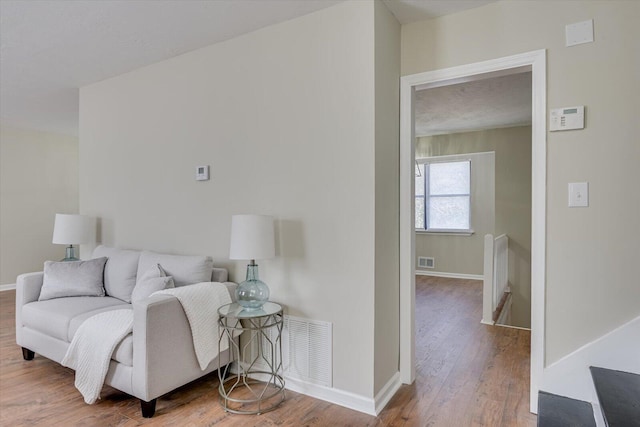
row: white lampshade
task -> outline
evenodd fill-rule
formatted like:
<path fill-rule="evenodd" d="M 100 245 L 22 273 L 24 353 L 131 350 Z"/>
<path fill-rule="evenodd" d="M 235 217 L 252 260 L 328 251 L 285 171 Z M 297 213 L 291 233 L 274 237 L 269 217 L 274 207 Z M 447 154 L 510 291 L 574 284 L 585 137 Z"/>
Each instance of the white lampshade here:
<path fill-rule="evenodd" d="M 239 260 L 246 260 L 267 259 L 275 256 L 274 232 L 274 222 L 273 217 L 264 215 L 234 215 L 232 218 L 230 252 L 230 259 Z"/>
<path fill-rule="evenodd" d="M 95 240 L 95 223 L 93 218 L 84 215 L 70 214 L 56 214 L 54 228 L 52 243 L 69 245 L 87 243 L 91 242 Z"/>

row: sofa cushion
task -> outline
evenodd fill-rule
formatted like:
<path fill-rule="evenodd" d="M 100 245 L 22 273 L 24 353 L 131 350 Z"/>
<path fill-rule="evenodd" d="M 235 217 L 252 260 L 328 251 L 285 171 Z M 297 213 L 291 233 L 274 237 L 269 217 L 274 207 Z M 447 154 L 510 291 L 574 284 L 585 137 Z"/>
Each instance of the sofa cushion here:
<path fill-rule="evenodd" d="M 127 308 L 132 309 L 131 304 L 120 304 L 112 306 L 104 307 L 83 313 L 71 319 L 67 334 L 67 341 L 70 342 L 78 329 L 83 322 L 90 317 L 99 313 L 110 310 L 123 309 Z M 130 332 L 116 347 L 112 355 L 112 359 L 131 367 L 133 363 L 133 342 L 132 335 Z"/>
<path fill-rule="evenodd" d="M 218 268 L 214 267 L 212 270 L 212 274 L 211 281 L 214 282 L 221 282 L 223 283 L 228 281 L 228 272 L 226 268 Z"/>
<path fill-rule="evenodd" d="M 93 258 L 104 257 L 108 258 L 104 271 L 104 284 L 106 295 L 114 297 L 126 302 L 131 302 L 131 298 L 132 292 L 136 283 L 136 277 L 140 252 L 138 251 L 113 248 L 101 245 L 93 251 Z"/>
<path fill-rule="evenodd" d="M 117 345 L 112 355 L 112 359 L 127 366 L 133 366 L 133 337 L 131 333 L 130 333 Z"/>
<path fill-rule="evenodd" d="M 46 261 L 44 264 L 44 270 L 43 283 L 39 297 L 39 301 L 49 300 L 54 298 L 88 296 L 105 296 L 103 277 L 104 268 L 107 258 L 104 257 L 85 261 L 78 261 L 62 262 Z"/>
<path fill-rule="evenodd" d="M 211 257 L 203 256 L 185 256 L 161 254 L 147 251 L 142 251 L 138 265 L 137 276 L 140 277 L 147 271 L 159 263 L 166 272 L 167 276 L 172 276 L 176 287 L 202 282 L 208 282 L 212 279 L 213 261 Z"/>
<path fill-rule="evenodd" d="M 143 276 L 138 280 L 132 294 L 132 303 L 139 302 L 149 297 L 154 292 L 174 287 L 174 281 L 172 276 L 167 276 L 166 273 L 159 263 L 155 267 L 143 274 Z"/>
<path fill-rule="evenodd" d="M 69 330 L 72 322 L 76 317 L 102 309 L 123 308 L 131 307 L 131 305 L 123 303 L 121 300 L 110 297 L 71 297 L 67 298 L 58 298 L 49 300 L 32 302 L 24 305 L 22 309 L 22 325 L 67 342 L 70 342 Z"/>
<path fill-rule="evenodd" d="M 132 304 L 123 304 L 120 300 L 120 304 L 110 306 L 102 307 L 86 311 L 71 318 L 69 324 L 67 332 L 66 341 L 71 342 L 76 332 L 82 323 L 89 318 L 97 314 L 108 311 L 113 310 L 132 309 Z"/>

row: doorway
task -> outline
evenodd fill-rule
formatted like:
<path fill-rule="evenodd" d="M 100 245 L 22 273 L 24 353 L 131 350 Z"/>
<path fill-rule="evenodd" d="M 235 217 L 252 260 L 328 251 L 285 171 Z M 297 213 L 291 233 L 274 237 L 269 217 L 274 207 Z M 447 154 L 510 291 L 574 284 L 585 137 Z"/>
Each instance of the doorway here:
<path fill-rule="evenodd" d="M 408 384 L 415 380 L 415 221 L 414 200 L 415 154 L 414 105 L 416 90 L 432 88 L 530 71 L 532 75 L 532 169 L 531 256 L 531 362 L 530 385 L 530 410 L 536 414 L 538 385 L 544 365 L 544 320 L 545 256 L 546 163 L 546 50 L 540 50 L 518 55 L 445 69 L 426 72 L 402 77 L 401 82 L 400 128 L 400 314 L 400 373 L 402 382 Z"/>

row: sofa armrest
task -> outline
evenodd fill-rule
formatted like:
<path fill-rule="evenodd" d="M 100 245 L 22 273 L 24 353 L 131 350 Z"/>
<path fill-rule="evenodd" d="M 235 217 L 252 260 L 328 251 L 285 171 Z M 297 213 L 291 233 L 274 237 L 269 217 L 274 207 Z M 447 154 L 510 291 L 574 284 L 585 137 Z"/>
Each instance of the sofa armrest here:
<path fill-rule="evenodd" d="M 22 319 L 22 307 L 26 304 L 32 302 L 37 301 L 39 297 L 43 282 L 43 272 L 36 272 L 18 275 L 16 282 L 16 308 L 15 312 L 16 328 L 16 340 L 17 344 L 22 346 L 22 330 L 23 324 Z"/>
<path fill-rule="evenodd" d="M 194 348 L 190 325 L 181 304 L 177 298 L 167 295 L 153 295 L 145 300 L 133 304 L 134 318 L 133 331 L 133 357 L 132 390 L 134 396 L 146 401 L 152 400 L 209 372 L 218 368 L 218 362 L 215 358 L 204 373 L 200 368 Z M 227 286 L 231 295 L 234 295 L 235 283 L 229 282 Z M 210 327 L 217 329 L 218 325 L 214 324 Z"/>
<path fill-rule="evenodd" d="M 44 272 L 35 272 L 33 273 L 29 273 L 18 275 L 16 283 L 16 304 L 21 306 L 30 302 L 38 301 L 43 282 Z"/>
<path fill-rule="evenodd" d="M 233 282 L 222 282 L 225 284 L 229 291 L 229 293 L 231 297 L 232 302 L 236 302 L 236 296 L 235 291 L 238 285 L 237 283 Z"/>
<path fill-rule="evenodd" d="M 164 295 L 152 296 L 141 302 L 133 303 L 134 318 L 133 329 L 133 358 L 132 389 L 134 396 L 146 401 L 150 401 L 175 388 L 174 384 L 179 383 L 183 365 L 192 366 L 191 357 L 196 357 L 189 354 L 194 352 L 192 343 L 186 340 L 191 338 L 188 321 L 178 300 L 172 296 Z"/>

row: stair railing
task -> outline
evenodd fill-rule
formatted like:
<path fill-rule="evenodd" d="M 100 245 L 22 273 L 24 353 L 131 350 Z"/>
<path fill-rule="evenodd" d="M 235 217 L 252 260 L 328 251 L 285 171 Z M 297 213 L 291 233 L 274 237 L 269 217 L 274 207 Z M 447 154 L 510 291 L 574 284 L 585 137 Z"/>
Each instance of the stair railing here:
<path fill-rule="evenodd" d="M 492 234 L 486 234 L 484 240 L 484 263 L 483 296 L 483 312 L 482 323 L 494 325 L 494 313 L 498 306 L 505 292 L 509 291 L 508 276 L 508 237 L 505 233 L 495 238 Z"/>

